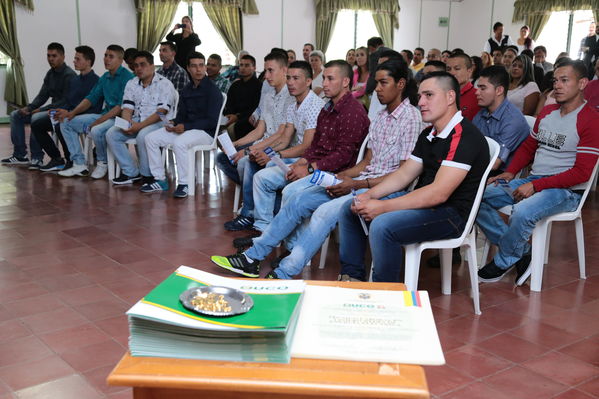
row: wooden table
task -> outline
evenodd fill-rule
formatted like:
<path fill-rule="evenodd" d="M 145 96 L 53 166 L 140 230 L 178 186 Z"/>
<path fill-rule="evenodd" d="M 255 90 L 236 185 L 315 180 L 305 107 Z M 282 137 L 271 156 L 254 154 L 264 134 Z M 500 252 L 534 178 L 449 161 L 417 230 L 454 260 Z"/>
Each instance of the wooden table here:
<path fill-rule="evenodd" d="M 192 398 L 229 399 L 264 399 L 277 398 L 296 399 L 309 397 L 328 398 L 430 398 L 424 372 L 421 366 L 364 362 L 306 359 L 293 358 L 289 364 L 216 361 L 143 357 L 132 357 L 127 352 L 106 380 L 109 385 L 132 386 L 134 399 L 188 399 Z M 405 289 L 403 284 L 383 283 L 350 283 L 322 281 L 308 281 L 307 284 L 369 289 L 396 290 Z"/>

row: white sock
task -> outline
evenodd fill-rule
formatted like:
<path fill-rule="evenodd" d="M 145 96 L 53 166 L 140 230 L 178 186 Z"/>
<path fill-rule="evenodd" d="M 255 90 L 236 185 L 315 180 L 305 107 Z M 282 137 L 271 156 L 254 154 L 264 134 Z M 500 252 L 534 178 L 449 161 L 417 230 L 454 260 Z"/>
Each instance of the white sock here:
<path fill-rule="evenodd" d="M 246 253 L 244 251 L 243 254 L 249 263 L 253 263 L 256 261 L 252 259 L 253 258 L 248 257 Z"/>

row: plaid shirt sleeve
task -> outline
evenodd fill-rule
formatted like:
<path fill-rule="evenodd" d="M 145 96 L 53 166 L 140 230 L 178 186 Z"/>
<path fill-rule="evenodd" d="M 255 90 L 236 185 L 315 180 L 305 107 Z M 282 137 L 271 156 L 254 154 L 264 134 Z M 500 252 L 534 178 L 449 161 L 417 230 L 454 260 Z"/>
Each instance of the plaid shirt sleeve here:
<path fill-rule="evenodd" d="M 188 75 L 186 71 L 182 69 L 178 69 L 172 81 L 175 87 L 175 89 L 179 92 L 189 83 L 189 79 Z"/>
<path fill-rule="evenodd" d="M 405 123 L 405 129 L 402 136 L 400 154 L 400 160 L 407 160 L 410 156 L 415 147 L 418 138 L 424 126 L 419 111 L 415 108 L 409 108 L 409 110 L 404 121 Z"/>

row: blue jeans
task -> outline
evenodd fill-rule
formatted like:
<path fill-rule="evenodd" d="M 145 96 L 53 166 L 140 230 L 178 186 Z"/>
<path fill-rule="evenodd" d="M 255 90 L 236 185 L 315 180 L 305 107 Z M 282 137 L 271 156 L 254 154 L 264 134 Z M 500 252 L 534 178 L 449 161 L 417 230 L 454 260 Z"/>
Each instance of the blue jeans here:
<path fill-rule="evenodd" d="M 283 203 L 280 210 L 267 227 L 260 237 L 253 239 L 253 246 L 245 252 L 251 259 L 263 260 L 284 238 L 289 240 L 287 246 L 291 251 L 290 256 L 284 259 L 276 270 L 277 276 L 281 278 L 291 278 L 299 273 L 303 267 L 323 243 L 326 237 L 336 224 L 336 218 L 334 214 L 335 207 L 325 209 L 323 213 L 319 211 L 326 203 L 339 201 L 343 203 L 349 199 L 343 197 L 333 200 L 323 187 L 312 185 L 309 181 L 310 176 L 289 184 L 283 191 Z M 308 225 L 303 222 L 312 215 Z M 312 235 L 312 230 L 318 231 Z"/>
<path fill-rule="evenodd" d="M 124 134 L 120 128 L 113 126 L 106 132 L 106 141 L 122 171 L 126 175 L 132 177 L 140 174 L 146 177 L 152 177 L 149 165 L 145 139 L 148 134 L 162 127 L 164 122 L 159 122 L 145 127 L 135 134 Z M 136 165 L 127 146 L 126 141 L 133 138 L 136 138 L 137 152 L 139 160 L 139 169 Z"/>
<path fill-rule="evenodd" d="M 71 121 L 66 121 L 60 124 L 61 130 L 68 147 L 73 163 L 77 165 L 85 165 L 85 157 L 82 150 L 81 143 L 79 139 L 79 134 L 85 134 L 86 127 L 93 123 L 97 119 L 102 116 L 99 114 L 84 114 L 75 116 Z M 98 162 L 107 162 L 107 146 L 105 137 L 107 130 L 114 125 L 114 118 L 111 118 L 98 125 L 94 126 L 91 130 L 91 136 L 96 148 L 96 154 Z"/>
<path fill-rule="evenodd" d="M 274 215 L 276 201 L 278 194 L 276 194 L 289 183 L 285 178 L 285 173 L 271 161 L 268 163 L 264 169 L 258 171 L 253 178 L 254 220 L 254 228 L 261 231 L 265 230 L 272 220 Z M 283 161 L 288 165 L 294 163 L 299 158 L 284 158 Z"/>
<path fill-rule="evenodd" d="M 49 115 L 44 111 L 28 115 L 22 115 L 16 110 L 10 113 L 11 140 L 13 147 L 13 156 L 20 158 L 27 157 L 27 147 L 25 141 L 25 124 L 30 123 L 33 131 L 35 123 L 43 122 L 42 119 L 49 119 Z M 36 140 L 33 134 L 30 134 L 29 144 L 31 153 L 31 159 L 42 160 L 43 158 L 43 152 L 40 146 Z"/>
<path fill-rule="evenodd" d="M 454 207 L 440 206 L 435 208 L 399 210 L 381 214 L 373 219 L 369 224 L 369 241 L 374 265 L 373 276 L 373 281 L 386 282 L 403 282 L 404 268 L 404 245 L 427 241 L 459 237 L 464 229 L 465 222 Z M 339 218 L 340 236 L 340 251 L 341 273 L 357 279 L 365 280 L 365 266 L 364 262 L 367 238 L 362 227 L 358 216 L 351 211 L 351 200 L 344 204 Z M 407 192 L 397 192 L 381 199 L 386 200 L 407 194 Z"/>
<path fill-rule="evenodd" d="M 263 167 L 256 163 L 257 162 L 250 161 L 249 156 L 245 156 L 239 160 L 237 164 L 237 170 L 241 181 L 242 189 L 243 206 L 239 213 L 241 216 L 252 217 L 254 209 L 253 186 L 253 177 Z"/>
<path fill-rule="evenodd" d="M 507 269 L 519 260 L 531 250 L 529 240 L 536 223 L 543 218 L 559 213 L 573 211 L 577 208 L 581 198 L 580 194 L 575 193 L 568 189 L 553 188 L 543 190 L 517 203 L 499 186 L 490 185 L 486 188 L 477 218 L 476 223 L 482 230 L 489 241 L 498 247 L 498 251 L 494 258 L 494 262 L 499 268 Z M 526 178 L 512 180 L 509 184 L 510 188 L 515 189 L 521 185 L 540 178 L 544 176 L 530 176 Z M 513 206 L 507 226 L 496 210 L 509 205 Z"/>
<path fill-rule="evenodd" d="M 231 163 L 227 155 L 223 152 L 219 152 L 216 158 L 217 167 L 229 178 L 234 181 L 237 185 L 241 185 L 241 180 L 237 169 L 237 165 Z M 245 148 L 249 147 L 252 143 L 237 147 L 236 148 L 238 151 Z"/>

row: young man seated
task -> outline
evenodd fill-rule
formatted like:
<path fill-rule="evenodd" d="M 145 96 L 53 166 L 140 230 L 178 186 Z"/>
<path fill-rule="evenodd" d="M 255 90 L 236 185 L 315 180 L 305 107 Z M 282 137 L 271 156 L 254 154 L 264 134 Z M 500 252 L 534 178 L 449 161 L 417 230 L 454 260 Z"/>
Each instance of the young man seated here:
<path fill-rule="evenodd" d="M 295 102 L 295 98 L 290 95 L 286 84 L 287 64 L 287 51 L 280 51 L 276 49 L 264 58 L 265 66 L 265 80 L 272 89 L 261 95 L 259 107 L 261 111 L 260 119 L 256 128 L 242 138 L 233 142 L 238 151 L 231 161 L 223 152 L 217 157 L 218 167 L 235 182 L 240 182 L 242 186 L 243 200 L 243 206 L 238 217 L 225 223 L 224 228 L 231 231 L 252 229 L 254 205 L 253 196 L 253 175 L 263 167 L 257 163 L 253 154 L 262 151 L 280 137 L 285 128 L 286 120 L 286 110 Z"/>
<path fill-rule="evenodd" d="M 121 174 L 112 180 L 112 184 L 119 185 L 132 184 L 133 182 L 141 179 L 143 184 L 154 182 L 151 174 L 146 150 L 145 139 L 149 133 L 164 126 L 159 114 L 168 115 L 173 114 L 176 100 L 176 92 L 172 83 L 165 77 L 155 72 L 154 62 L 152 54 L 146 51 L 140 51 L 134 57 L 134 66 L 136 77 L 128 82 L 124 92 L 121 118 L 129 123 L 129 127 L 125 129 L 115 126 L 111 127 L 106 134 L 107 143 L 121 169 Z M 139 167 L 134 161 L 126 143 L 128 139 L 136 138 Z"/>
<path fill-rule="evenodd" d="M 468 55 L 461 53 L 457 54 L 453 53 L 447 61 L 447 71 L 455 77 L 460 85 L 460 103 L 462 115 L 471 122 L 480 109 L 478 105 L 474 87 L 471 80 L 473 69 L 473 64 L 471 59 Z"/>
<path fill-rule="evenodd" d="M 100 78 L 89 94 L 77 106 L 62 117 L 60 127 L 69 150 L 73 164 L 71 168 L 60 171 L 58 174 L 65 177 L 86 176 L 88 172 L 85 163 L 85 157 L 82 150 L 79 134 L 90 134 L 95 144 L 97 159 L 97 165 L 91 176 L 94 180 L 103 178 L 107 172 L 107 155 L 106 132 L 114 125 L 115 119 L 121 112 L 121 105 L 125 86 L 134 75 L 122 66 L 124 54 L 124 50 L 120 45 L 108 45 L 104 55 L 104 65 L 107 70 Z M 83 114 L 97 104 L 105 104 L 100 114 L 91 113 Z"/>
<path fill-rule="evenodd" d="M 159 51 L 159 55 L 162 65 L 156 72 L 170 80 L 179 94 L 189 82 L 189 76 L 186 70 L 180 66 L 175 62 L 176 52 L 176 45 L 168 41 L 160 43 Z"/>
<path fill-rule="evenodd" d="M 461 115 L 459 100 L 460 87 L 458 81 L 447 72 L 433 72 L 423 78 L 419 88 L 419 105 L 423 121 L 432 124 L 419 135 L 414 151 L 398 170 L 385 177 L 378 185 L 345 204 L 341 211 L 339 224 L 341 235 L 340 249 L 341 275 L 347 275 L 348 279 L 364 280 L 366 243 L 368 239 L 374 263 L 373 281 L 399 282 L 403 280 L 404 264 L 403 245 L 426 241 L 454 238 L 461 235 L 470 212 L 482 177 L 489 163 L 489 149 L 485 138 L 473 124 Z M 360 218 L 369 223 L 369 236 L 365 235 Z M 403 191 L 418 177 L 418 183 L 412 192 Z"/>
<path fill-rule="evenodd" d="M 312 76 L 312 70 L 310 64 L 303 61 L 295 61 L 289 66 L 287 74 L 287 86 L 290 94 L 295 97 L 296 102 L 290 105 L 286 112 L 286 127 L 278 139 L 272 143 L 271 147 L 286 164 L 290 165 L 296 162 L 310 146 L 313 140 L 319 114 L 326 103 L 311 90 Z M 267 166 L 255 174 L 253 179 L 254 213 L 254 229 L 264 232 L 274 215 L 277 193 L 290 183 L 284 171 L 273 163 L 264 151 L 256 151 L 252 153 L 257 163 Z"/>
<path fill-rule="evenodd" d="M 145 139 L 149 168 L 154 180 L 145 183 L 139 191 L 146 193 L 166 191 L 169 187 L 161 154 L 161 148 L 171 144 L 177 163 L 178 186 L 173 194 L 174 198 L 185 198 L 188 194 L 188 185 L 196 182 L 189 182 L 187 178 L 188 170 L 188 148 L 197 145 L 210 145 L 213 141 L 216 125 L 220 116 L 219 112 L 223 101 L 222 95 L 218 88 L 206 75 L 205 57 L 202 53 L 194 52 L 188 56 L 187 69 L 191 77 L 191 82 L 181 90 L 178 106 L 177 115 L 171 123 L 162 128 L 151 132 Z"/>
<path fill-rule="evenodd" d="M 259 277 L 259 263 L 279 242 L 287 237 L 301 222 L 302 217 L 288 213 L 298 211 L 297 204 L 302 204 L 306 218 L 320 205 L 331 198 L 323 187 L 313 185 L 310 180 L 315 169 L 339 173 L 355 164 L 359 148 L 368 131 L 369 122 L 363 106 L 351 95 L 350 87 L 353 71 L 347 61 L 335 60 L 327 63 L 324 72 L 323 89 L 330 100 L 320 112 L 313 140 L 310 146 L 304 153 L 303 157 L 293 164 L 286 178 L 294 182 L 285 187 L 283 194 L 282 208 L 259 240 L 266 244 L 251 249 L 245 254 L 239 254 L 226 257 L 212 256 L 213 261 L 222 267 L 248 277 Z M 270 272 L 268 278 L 291 278 L 287 275 Z M 296 195 L 301 195 L 303 200 L 295 201 Z M 288 249 L 292 249 L 293 243 L 287 242 Z M 346 192 L 350 188 L 344 187 Z"/>
<path fill-rule="evenodd" d="M 498 251 L 492 260 L 479 270 L 479 281 L 496 282 L 515 266 L 517 271 L 516 284 L 523 285 L 530 275 L 530 246 L 528 242 L 536 223 L 543 218 L 562 212 L 576 210 L 582 195 L 568 188 L 589 180 L 599 154 L 599 136 L 597 132 L 599 117 L 596 111 L 584 101 L 583 92 L 588 82 L 586 69 L 582 61 L 565 61 L 554 70 L 554 90 L 557 104 L 546 106 L 540 114 L 531 133 L 518 149 L 504 173 L 489 179 L 489 184 L 504 178 L 512 191 L 511 195 L 495 183 L 487 186 L 476 222 L 489 241 L 498 247 Z M 512 204 L 512 212 L 507 225 L 496 210 Z M 532 162 L 531 174 L 527 178 L 514 179 L 515 174 Z"/>

